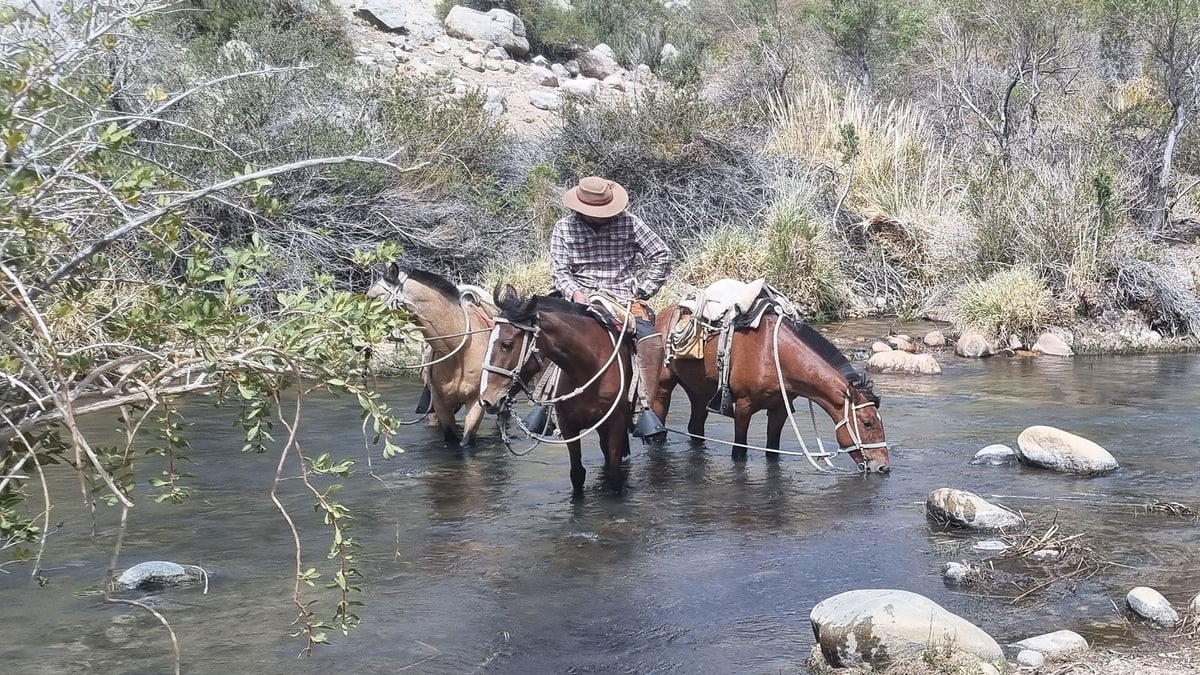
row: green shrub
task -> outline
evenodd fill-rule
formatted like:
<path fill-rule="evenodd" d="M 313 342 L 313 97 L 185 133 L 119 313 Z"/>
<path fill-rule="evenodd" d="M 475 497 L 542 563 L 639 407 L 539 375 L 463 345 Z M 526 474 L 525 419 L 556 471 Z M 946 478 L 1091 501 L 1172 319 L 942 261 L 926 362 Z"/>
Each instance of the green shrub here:
<path fill-rule="evenodd" d="M 795 302 L 810 305 L 821 321 L 842 316 L 848 304 L 848 293 L 845 276 L 839 264 L 842 253 L 838 252 L 827 221 L 815 217 L 811 212 L 809 203 L 800 195 L 791 195 L 778 200 L 772 207 L 767 219 L 767 232 L 766 276 L 769 282 Z"/>
<path fill-rule="evenodd" d="M 969 283 L 959 289 L 951 303 L 952 322 L 958 330 L 970 329 L 979 331 L 992 338 L 1000 339 L 1012 334 L 1028 337 L 1048 324 L 1054 313 L 1052 297 L 1043 280 L 1030 267 L 1016 267 L 995 273 L 986 279 Z"/>

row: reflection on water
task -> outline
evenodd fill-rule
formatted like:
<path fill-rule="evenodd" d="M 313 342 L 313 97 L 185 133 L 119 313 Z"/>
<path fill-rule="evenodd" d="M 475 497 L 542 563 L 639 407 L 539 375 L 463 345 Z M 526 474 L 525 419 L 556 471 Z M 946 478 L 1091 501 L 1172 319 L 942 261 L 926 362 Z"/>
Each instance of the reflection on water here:
<path fill-rule="evenodd" d="M 895 467 L 890 476 L 815 475 L 803 459 L 730 461 L 728 447 L 672 437 L 665 447 L 634 447 L 625 495 L 608 496 L 598 481 L 603 457 L 593 441 L 584 447 L 589 489 L 582 501 L 571 501 L 566 452 L 545 445 L 526 458 L 513 457 L 484 429 L 483 445 L 469 452 L 444 446 L 435 433 L 419 425 L 405 428 L 406 454 L 385 463 L 375 454 L 368 469 L 356 411 L 346 400 L 309 401 L 305 449 L 356 457 L 359 471 L 343 495 L 354 512 L 367 591 L 361 628 L 305 661 L 293 658 L 301 645 L 290 637 L 291 536 L 267 498 L 275 459 L 240 453 L 230 411 L 206 415 L 192 433 L 196 497 L 185 507 L 139 502 L 126 542 L 122 566 L 152 558 L 199 564 L 213 571 L 210 593 L 184 588 L 148 598 L 174 623 L 190 673 L 371 673 L 714 672 L 801 672 L 812 639 L 807 614 L 815 602 L 844 590 L 873 587 L 901 588 L 926 595 L 1005 641 L 1064 627 L 1113 644 L 1138 639 L 1115 615 L 1111 604 L 1133 585 L 1155 585 L 1180 607 L 1191 598 L 1200 548 L 1195 523 L 1147 514 L 1137 506 L 1151 498 L 1197 504 L 1197 356 L 1111 358 L 943 360 L 944 376 L 927 378 L 876 376 Z M 51 540 L 47 588 L 39 588 L 19 566 L 0 576 L 0 620 L 6 628 L 0 658 L 23 673 L 161 673 L 170 667 L 170 644 L 151 616 L 105 604 L 94 594 L 112 545 L 114 513 L 100 513 L 100 537 L 89 539 L 86 513 L 64 501 L 53 515 L 65 525 Z M 921 505 L 930 490 L 945 486 L 966 489 L 1085 534 L 1089 545 L 1120 566 L 1017 607 L 945 586 L 937 572 L 966 536 L 932 532 Z M 971 466 L 966 462 L 980 446 L 1009 443 L 1029 424 L 1051 424 L 1096 440 L 1113 452 L 1123 467 L 1111 476 L 1083 479 L 1011 466 Z M 308 534 L 307 554 L 321 561 L 327 544 L 299 485 L 288 485 L 286 500 Z M 410 409 L 419 392 L 409 381 L 387 384 L 386 395 L 400 410 Z M 730 422 L 713 416 L 709 434 L 730 439 Z M 670 421 L 682 426 L 688 404 L 681 394 Z M 829 443 L 833 425 L 819 417 L 821 433 Z M 763 439 L 765 420 L 755 424 L 751 442 Z"/>

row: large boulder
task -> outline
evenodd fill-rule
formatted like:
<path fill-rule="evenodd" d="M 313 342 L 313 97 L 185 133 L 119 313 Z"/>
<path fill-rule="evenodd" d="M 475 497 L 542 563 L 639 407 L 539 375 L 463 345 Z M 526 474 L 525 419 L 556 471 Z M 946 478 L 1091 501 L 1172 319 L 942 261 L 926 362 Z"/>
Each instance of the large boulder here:
<path fill-rule="evenodd" d="M 1002 507 L 990 503 L 973 493 L 950 488 L 939 488 L 929 494 L 926 501 L 926 511 L 928 516 L 936 521 L 949 523 L 956 526 L 978 530 L 1009 530 L 1023 528 L 1027 523 L 1020 515 Z"/>
<path fill-rule="evenodd" d="M 873 353 L 868 361 L 867 369 L 873 372 L 922 375 L 942 374 L 942 369 L 931 354 L 914 354 L 899 350 L 889 350 L 891 351 Z"/>
<path fill-rule="evenodd" d="M 479 39 L 486 40 L 503 49 L 513 56 L 521 56 L 528 53 L 530 47 L 526 36 L 524 23 L 515 15 L 504 10 L 494 8 L 486 12 L 481 12 L 465 7 L 456 5 L 451 9 L 444 22 L 446 31 L 449 35 L 466 40 Z"/>
<path fill-rule="evenodd" d="M 587 77 L 582 77 L 566 80 L 560 80 L 559 84 L 564 93 L 569 97 L 579 100 L 589 102 L 595 102 L 598 96 L 600 81 L 596 79 Z"/>
<path fill-rule="evenodd" d="M 949 653 L 986 666 L 1005 663 L 1000 645 L 984 631 L 921 595 L 901 590 L 867 589 L 845 592 L 822 601 L 811 610 L 810 619 L 817 642 L 826 661 L 834 667 L 852 667 L 863 663 L 878 667 L 929 651 L 941 657 Z"/>
<path fill-rule="evenodd" d="M 1076 435 L 1050 426 L 1036 425 L 1025 429 L 1018 437 L 1017 458 L 1024 464 L 1062 472 L 1084 475 L 1095 475 L 1110 472 L 1119 468 L 1119 464 L 1109 452 L 1099 445 L 1089 440 Z"/>
<path fill-rule="evenodd" d="M 992 444 L 983 448 L 976 453 L 970 463 L 973 465 L 999 465 L 1009 463 L 1015 461 L 1015 451 L 1009 446 L 1002 444 Z"/>

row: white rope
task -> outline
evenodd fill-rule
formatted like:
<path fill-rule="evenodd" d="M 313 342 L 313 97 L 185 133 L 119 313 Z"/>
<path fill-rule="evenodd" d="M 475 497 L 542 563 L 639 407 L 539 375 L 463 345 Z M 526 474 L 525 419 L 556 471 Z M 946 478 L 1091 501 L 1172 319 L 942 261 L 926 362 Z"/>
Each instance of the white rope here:
<path fill-rule="evenodd" d="M 783 317 L 777 314 L 773 332 L 773 352 L 780 392 L 788 419 L 799 442 L 805 457 L 814 468 L 823 473 L 828 473 L 832 467 L 828 454 L 821 443 L 818 435 L 817 440 L 821 453 L 821 457 L 830 468 L 822 467 L 815 461 L 814 456 L 808 449 L 796 423 L 791 402 L 788 396 L 779 353 L 779 333 L 780 327 L 783 322 Z"/>
<path fill-rule="evenodd" d="M 437 339 L 449 339 L 461 335 L 463 340 L 450 352 L 444 356 L 430 362 L 423 362 L 417 365 L 394 364 L 399 368 L 406 369 L 415 369 L 431 366 L 449 359 L 458 353 L 467 343 L 471 334 L 484 331 L 469 331 L 465 333 L 445 336 L 425 336 L 427 342 Z M 388 308 L 395 310 L 404 303 L 400 298 L 403 282 L 395 288 L 389 284 L 385 285 L 389 295 Z M 463 313 L 463 325 L 470 330 L 470 321 L 468 313 L 468 305 L 460 300 L 460 307 Z M 427 330 L 423 326 L 421 330 Z"/>

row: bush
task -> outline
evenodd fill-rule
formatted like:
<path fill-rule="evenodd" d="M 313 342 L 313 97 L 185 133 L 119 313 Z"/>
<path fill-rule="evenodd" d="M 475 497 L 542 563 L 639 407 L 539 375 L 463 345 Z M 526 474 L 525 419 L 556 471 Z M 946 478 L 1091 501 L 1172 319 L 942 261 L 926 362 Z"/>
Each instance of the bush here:
<path fill-rule="evenodd" d="M 1006 339 L 1011 333 L 1027 338 L 1049 323 L 1053 316 L 1052 296 L 1043 281 L 1030 267 L 1016 267 L 995 273 L 986 279 L 969 283 L 959 289 L 951 304 L 952 322 L 958 330 L 977 330 L 994 339 Z"/>
<path fill-rule="evenodd" d="M 809 207 L 811 200 L 804 195 L 797 194 L 782 198 L 773 205 L 767 219 L 766 231 L 767 249 L 765 261 L 768 281 L 795 302 L 808 305 L 820 321 L 843 316 L 848 304 L 848 291 L 844 274 L 839 265 L 843 254 L 839 251 L 827 221 L 814 217 Z"/>
<path fill-rule="evenodd" d="M 622 183 L 631 193 L 632 208 L 678 252 L 687 249 L 694 237 L 727 222 L 751 227 L 760 219 L 771 197 L 764 160 L 754 150 L 755 137 L 738 127 L 738 120 L 728 112 L 715 109 L 693 93 L 672 91 L 642 96 L 635 107 L 622 105 L 580 107 L 568 106 L 563 110 L 564 129 L 550 141 L 550 158 L 569 183 L 587 175 L 600 175 Z"/>

